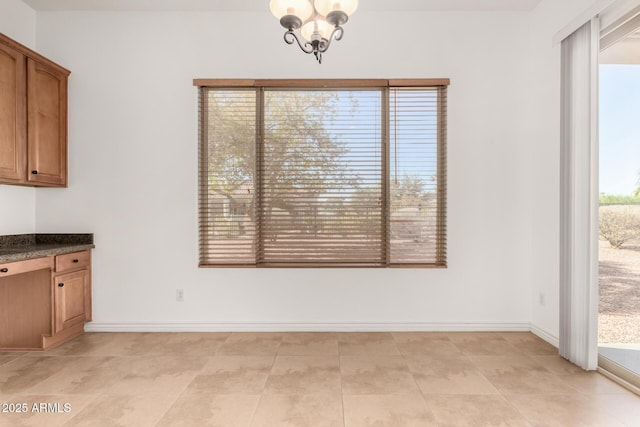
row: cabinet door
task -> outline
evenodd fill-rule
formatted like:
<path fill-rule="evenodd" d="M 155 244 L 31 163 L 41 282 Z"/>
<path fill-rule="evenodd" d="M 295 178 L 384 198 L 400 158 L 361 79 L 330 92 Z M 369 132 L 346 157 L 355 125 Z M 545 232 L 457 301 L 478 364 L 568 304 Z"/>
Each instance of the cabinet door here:
<path fill-rule="evenodd" d="M 43 336 L 51 335 L 52 331 L 51 319 L 52 315 L 51 306 L 51 271 L 48 267 L 34 271 L 29 271 L 11 275 L 0 278 L 0 353 L 3 348 L 10 349 L 42 349 Z M 16 268 L 14 272 L 20 270 Z"/>
<path fill-rule="evenodd" d="M 27 63 L 27 72 L 28 156 L 27 180 L 35 185 L 66 186 L 67 180 L 67 75 L 52 67 L 28 58 Z"/>
<path fill-rule="evenodd" d="M 25 182 L 26 173 L 26 90 L 25 67 L 26 60 L 24 55 L 0 43 L 0 103 L 0 182 L 13 183 Z"/>
<path fill-rule="evenodd" d="M 57 276 L 54 278 L 54 315 L 55 333 L 59 332 L 66 328 L 85 322 L 85 294 L 88 283 L 88 270 L 83 270 Z"/>

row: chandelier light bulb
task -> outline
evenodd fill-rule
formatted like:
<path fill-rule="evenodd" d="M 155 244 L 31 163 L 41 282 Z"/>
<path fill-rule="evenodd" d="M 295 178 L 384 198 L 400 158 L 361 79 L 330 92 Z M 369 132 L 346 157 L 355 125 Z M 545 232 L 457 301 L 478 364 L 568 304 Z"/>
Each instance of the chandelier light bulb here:
<path fill-rule="evenodd" d="M 339 11 L 344 12 L 347 16 L 351 16 L 356 10 L 358 6 L 358 0 L 315 0 L 315 8 L 321 15 L 326 16 L 331 12 L 335 11 Z"/>
<path fill-rule="evenodd" d="M 304 21 L 311 17 L 313 10 L 311 3 L 307 0 L 271 0 L 269 6 L 271 12 L 278 20 L 285 16 L 290 15 L 298 17 L 300 20 Z"/>
<path fill-rule="evenodd" d="M 328 50 L 332 40 L 341 40 L 344 33 L 343 25 L 349 20 L 349 16 L 357 9 L 358 0 L 270 0 L 269 7 L 272 13 L 280 22 L 281 26 L 285 28 L 284 41 L 288 44 L 297 44 L 303 52 L 309 54 L 313 53 L 320 64 L 322 61 L 322 54 Z"/>
<path fill-rule="evenodd" d="M 304 39 L 308 41 L 312 41 L 314 32 L 317 31 L 320 38 L 329 39 L 333 30 L 333 26 L 332 26 L 324 20 L 320 19 L 316 19 L 308 22 L 301 27 L 301 34 Z"/>

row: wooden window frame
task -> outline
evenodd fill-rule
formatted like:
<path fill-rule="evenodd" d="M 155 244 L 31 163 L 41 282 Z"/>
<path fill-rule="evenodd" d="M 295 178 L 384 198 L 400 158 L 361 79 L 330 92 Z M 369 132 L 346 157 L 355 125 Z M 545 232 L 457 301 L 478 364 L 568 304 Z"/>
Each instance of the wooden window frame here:
<path fill-rule="evenodd" d="M 381 268 L 447 268 L 446 244 L 447 160 L 447 113 L 446 90 L 450 83 L 450 79 L 441 78 L 437 79 L 194 79 L 192 84 L 200 89 L 214 88 L 225 89 L 253 88 L 258 89 L 268 88 L 291 89 L 356 89 L 369 88 L 373 89 L 394 88 L 443 88 L 438 93 L 437 173 L 436 256 L 436 263 L 390 263 L 390 238 L 389 234 L 390 208 L 389 162 L 387 157 L 383 163 L 384 173 L 382 177 L 383 193 L 383 218 L 386 225 L 383 230 L 383 243 L 386 260 L 379 265 L 361 265 L 326 263 L 241 263 L 228 264 L 203 262 L 204 244 L 206 240 L 201 227 L 199 232 L 200 246 L 200 260 L 199 267 L 206 268 Z M 202 222 L 202 199 L 208 191 L 208 147 L 204 141 L 208 141 L 206 112 L 207 108 L 203 90 L 199 90 L 199 222 Z M 261 142 L 263 136 L 263 111 L 259 107 L 256 111 L 257 118 L 256 169 L 259 169 Z M 382 145 L 388 151 L 389 143 L 389 108 L 382 110 L 386 120 L 383 124 Z M 261 174 L 256 174 L 255 181 L 256 190 L 259 194 Z M 383 90 L 383 104 L 388 102 L 389 90 Z M 258 90 L 257 95 L 259 105 L 264 91 Z M 256 221 L 256 229 L 260 227 L 260 221 Z"/>

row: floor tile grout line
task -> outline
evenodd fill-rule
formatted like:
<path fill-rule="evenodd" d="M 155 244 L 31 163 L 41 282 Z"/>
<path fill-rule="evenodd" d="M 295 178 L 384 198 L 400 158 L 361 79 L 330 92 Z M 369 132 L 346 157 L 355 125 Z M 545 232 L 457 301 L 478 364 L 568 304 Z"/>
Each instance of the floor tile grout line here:
<path fill-rule="evenodd" d="M 340 391 L 342 411 L 342 419 L 343 427 L 347 427 L 345 408 L 345 399 L 343 383 L 342 366 L 342 360 L 340 355 L 339 344 L 339 339 L 338 341 L 338 367 L 340 375 Z"/>
<path fill-rule="evenodd" d="M 249 424 L 249 426 L 254 426 L 255 418 L 265 395 L 266 391 L 267 384 L 275 366 L 279 351 L 280 347 L 281 347 L 283 338 L 281 336 L 276 353 L 271 357 L 273 357 L 270 370 L 265 380 L 260 396 L 256 405 L 253 411 Z"/>
<path fill-rule="evenodd" d="M 162 420 L 169 412 L 170 410 L 176 403 L 185 392 L 187 389 L 193 382 L 197 377 L 200 372 L 201 374 L 204 367 L 207 363 L 206 361 L 200 369 L 199 373 L 194 373 L 193 378 L 187 383 L 186 384 L 179 393 L 177 393 L 175 397 L 164 412 L 159 418 L 155 425 L 157 426 Z"/>
<path fill-rule="evenodd" d="M 412 372 L 408 362 L 406 358 L 406 354 L 403 354 L 398 347 L 398 351 L 400 352 L 403 359 L 411 376 L 411 377 L 415 384 L 417 390 L 421 397 L 423 402 L 424 402 L 425 406 L 434 420 L 436 419 L 435 414 L 433 410 L 426 397 L 424 392 L 417 381 L 413 372 Z M 397 341 L 396 344 L 397 347 Z M 394 339 L 395 341 L 395 336 Z"/>
<path fill-rule="evenodd" d="M 498 394 L 509 407 L 510 407 L 526 421 L 529 425 L 529 426 L 533 426 L 534 421 L 530 419 L 516 406 L 508 399 L 506 395 L 499 390 L 497 390 L 499 394 Z"/>
<path fill-rule="evenodd" d="M 89 407 L 100 397 L 106 394 L 104 393 L 98 393 L 88 402 L 87 403 L 79 412 L 75 414 L 67 421 L 63 424 L 63 427 L 67 425 L 73 421 L 73 419 L 80 415 L 85 409 Z"/>
<path fill-rule="evenodd" d="M 415 377 L 413 372 L 412 372 L 405 354 L 401 352 L 399 348 L 396 340 L 394 336 L 394 342 L 399 353 L 403 360 L 408 372 L 409 372 L 418 392 L 422 395 L 423 399 L 424 400 L 425 400 L 424 395 L 421 388 L 418 383 Z"/>

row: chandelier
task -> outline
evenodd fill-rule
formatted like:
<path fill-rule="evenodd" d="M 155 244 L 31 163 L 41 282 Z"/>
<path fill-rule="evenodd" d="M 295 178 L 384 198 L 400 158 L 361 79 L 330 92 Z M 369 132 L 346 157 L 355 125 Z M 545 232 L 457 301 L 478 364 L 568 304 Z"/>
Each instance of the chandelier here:
<path fill-rule="evenodd" d="M 297 43 L 303 52 L 309 54 L 313 53 L 320 64 L 322 61 L 322 53 L 327 51 L 333 39 L 338 40 L 342 39 L 344 31 L 342 27 L 348 20 L 349 16 L 357 9 L 358 0 L 271 0 L 269 7 L 274 16 L 280 20 L 280 24 L 287 30 L 284 34 L 284 39 L 287 44 Z"/>

